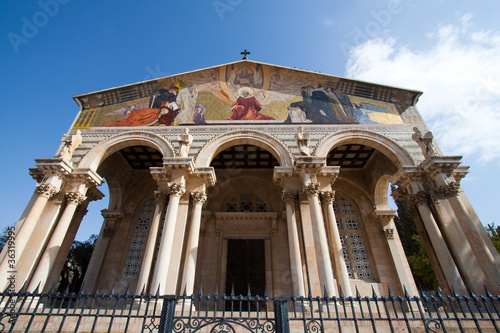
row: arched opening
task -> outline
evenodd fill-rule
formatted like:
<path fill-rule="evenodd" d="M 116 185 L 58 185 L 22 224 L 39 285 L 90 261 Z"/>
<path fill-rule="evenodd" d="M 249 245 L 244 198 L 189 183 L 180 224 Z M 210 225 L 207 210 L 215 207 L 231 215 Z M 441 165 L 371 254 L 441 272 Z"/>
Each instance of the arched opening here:
<path fill-rule="evenodd" d="M 249 287 L 252 294 L 262 295 L 266 292 L 271 293 L 282 288 L 281 281 L 272 278 L 285 268 L 275 264 L 276 260 L 280 260 L 279 247 L 286 239 L 286 233 L 278 233 L 282 228 L 286 228 L 286 222 L 280 220 L 279 213 L 283 209 L 280 197 L 281 188 L 273 182 L 274 167 L 279 166 L 280 162 L 274 153 L 249 139 L 243 144 L 241 140 L 234 140 L 214 154 L 209 165 L 215 169 L 217 184 L 207 189 L 208 199 L 204 208 L 204 213 L 207 218 L 202 221 L 202 232 L 205 236 L 201 239 L 197 264 L 198 270 L 196 275 L 195 286 L 203 285 L 203 291 L 217 289 L 221 292 L 247 295 Z"/>
<path fill-rule="evenodd" d="M 92 234 L 98 235 L 92 247 L 81 250 L 94 251 L 90 254 L 85 254 L 89 260 L 83 282 L 85 286 L 85 290 L 91 292 L 99 285 L 102 290 L 109 290 L 114 285 L 116 290 L 120 290 L 129 286 L 133 286 L 136 281 L 142 257 L 142 251 L 149 232 L 149 225 L 154 209 L 153 193 L 158 187 L 150 172 L 150 167 L 161 167 L 163 163 L 163 156 L 161 152 L 146 142 L 142 144 L 128 141 L 128 145 L 120 144 L 120 150 L 115 146 L 107 148 L 113 153 L 105 152 L 100 154 L 105 158 L 98 160 L 97 173 L 104 179 L 104 183 L 101 187 L 106 196 L 99 204 L 91 204 L 78 232 L 77 241 L 74 246 L 78 246 Z M 68 234 L 66 242 L 70 247 L 75 235 Z M 73 250 L 67 260 L 71 258 Z"/>

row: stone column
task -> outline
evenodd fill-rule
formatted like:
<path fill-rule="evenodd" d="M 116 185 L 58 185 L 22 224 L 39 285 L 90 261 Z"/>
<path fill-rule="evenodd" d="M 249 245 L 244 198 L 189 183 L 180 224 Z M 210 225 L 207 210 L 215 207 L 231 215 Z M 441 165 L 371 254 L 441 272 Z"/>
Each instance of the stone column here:
<path fill-rule="evenodd" d="M 429 195 L 425 192 L 419 189 L 420 185 L 413 182 L 411 185 L 415 194 L 410 195 L 409 200 L 413 202 L 416 205 L 428 234 L 441 267 L 449 286 L 454 288 L 457 293 L 461 295 L 467 295 L 467 290 L 445 241 L 437 224 L 429 208 L 427 203 Z"/>
<path fill-rule="evenodd" d="M 339 233 L 334 210 L 333 205 L 335 198 L 335 191 L 323 191 L 321 194 L 321 201 L 327 213 L 326 225 L 331 236 L 331 244 L 333 260 L 337 280 L 340 284 L 343 293 L 345 297 L 353 296 L 349 277 Z"/>
<path fill-rule="evenodd" d="M 109 210 L 105 209 L 100 212 L 104 219 L 104 222 L 102 226 L 93 251 L 90 262 L 83 281 L 84 288 L 84 292 L 93 292 L 96 287 L 96 283 L 107 248 L 110 239 L 114 233 L 114 226 L 117 220 L 123 217 L 123 213 L 118 210 Z"/>
<path fill-rule="evenodd" d="M 402 245 L 399 236 L 393 217 L 395 216 L 396 212 L 395 210 L 376 210 L 375 213 L 381 223 L 393 261 L 399 280 L 402 290 L 406 289 L 410 296 L 418 296 L 419 294 L 418 289 L 413 278 L 413 276 Z"/>
<path fill-rule="evenodd" d="M 16 230 L 15 241 L 15 253 L 16 263 L 20 259 L 23 252 L 47 203 L 49 199 L 59 192 L 61 184 L 61 180 L 57 177 L 53 176 L 50 183 L 45 182 L 37 185 L 36 189 L 37 197 L 31 209 L 19 230 Z M 12 271 L 16 271 L 16 268 L 9 265 L 9 257 L 5 256 L 0 264 L 0 285 L 5 285 L 7 282 L 6 278 L 10 275 L 6 272 Z"/>
<path fill-rule="evenodd" d="M 168 206 L 166 212 L 164 227 L 162 233 L 158 255 L 157 257 L 155 270 L 152 279 L 150 290 L 151 293 L 156 293 L 157 290 L 161 296 L 164 293 L 167 282 L 166 276 L 167 277 L 172 249 L 175 228 L 180 199 L 185 192 L 185 186 L 182 184 L 172 184 L 169 188 L 170 197 Z"/>
<path fill-rule="evenodd" d="M 282 199 L 286 204 L 287 219 L 288 239 L 291 273 L 294 294 L 298 297 L 302 296 L 306 297 L 300 249 L 300 245 L 298 231 L 295 214 L 295 200 L 297 195 L 295 192 L 284 190 L 282 193 Z"/>
<path fill-rule="evenodd" d="M 319 272 L 322 290 L 325 289 L 329 297 L 335 296 L 337 295 L 332 266 L 329 254 L 329 248 L 327 239 L 318 195 L 319 193 L 319 184 L 315 183 L 304 185 L 303 192 L 307 195 L 310 209 L 311 220 L 316 241 L 315 242 L 315 246 L 318 264 L 318 268 Z"/>
<path fill-rule="evenodd" d="M 39 262 L 36 270 L 32 278 L 29 286 L 29 290 L 34 291 L 39 284 L 39 290 L 43 290 L 43 289 L 51 271 L 58 253 L 63 242 L 74 214 L 77 207 L 79 205 L 86 199 L 85 194 L 87 190 L 86 185 L 80 185 L 76 191 L 66 193 L 66 206 L 63 213 L 60 218 Z"/>
<path fill-rule="evenodd" d="M 168 193 L 167 191 L 155 191 L 154 194 L 156 204 L 153 219 L 149 228 L 149 233 L 144 250 L 141 267 L 136 288 L 136 294 L 141 294 L 141 292 L 147 292 L 148 288 L 148 284 L 154 262 L 153 261 L 156 248 L 157 240 L 161 227 L 161 217 L 164 210 Z M 151 290 L 150 292 L 155 292 Z"/>
<path fill-rule="evenodd" d="M 460 186 L 456 181 L 442 186 L 438 190 L 445 198 L 451 207 L 468 242 L 472 251 L 471 255 L 475 256 L 474 261 L 477 263 L 484 274 L 485 281 L 484 282 L 490 291 L 496 294 L 500 291 L 499 282 L 500 284 L 500 271 L 497 265 L 498 263 L 494 255 L 490 250 L 488 246 L 484 241 L 480 233 L 465 206 L 459 196 Z M 474 281 L 477 286 L 477 293 L 482 293 L 482 281 Z M 469 258 L 465 263 L 467 272 L 473 268 Z"/>
<path fill-rule="evenodd" d="M 201 221 L 202 206 L 207 199 L 205 192 L 192 192 L 191 197 L 193 201 L 193 207 L 191 223 L 185 257 L 184 281 L 182 285 L 185 289 L 185 295 L 193 295 L 194 288 L 197 256 L 199 245 L 199 240 Z"/>

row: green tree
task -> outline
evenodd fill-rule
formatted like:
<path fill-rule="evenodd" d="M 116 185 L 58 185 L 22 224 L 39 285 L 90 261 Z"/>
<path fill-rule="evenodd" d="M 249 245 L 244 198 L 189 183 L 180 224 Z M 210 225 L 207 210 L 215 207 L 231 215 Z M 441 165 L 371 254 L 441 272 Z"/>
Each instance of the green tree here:
<path fill-rule="evenodd" d="M 10 231 L 11 232 L 12 232 L 15 225 L 14 223 L 13 225 L 5 227 L 1 234 L 0 235 L 0 252 L 2 251 L 9 238 Z"/>
<path fill-rule="evenodd" d="M 500 254 L 500 226 L 495 226 L 495 225 L 494 221 L 493 223 L 489 224 L 486 226 L 486 230 L 495 247 Z"/>
<path fill-rule="evenodd" d="M 75 240 L 72 245 L 69 253 L 60 275 L 59 279 L 56 285 L 55 291 L 64 292 L 67 288 L 69 292 L 78 292 L 82 285 L 83 279 L 92 255 L 96 240 L 98 236 L 94 234 L 92 234 L 87 241 L 83 241 L 83 242 Z"/>

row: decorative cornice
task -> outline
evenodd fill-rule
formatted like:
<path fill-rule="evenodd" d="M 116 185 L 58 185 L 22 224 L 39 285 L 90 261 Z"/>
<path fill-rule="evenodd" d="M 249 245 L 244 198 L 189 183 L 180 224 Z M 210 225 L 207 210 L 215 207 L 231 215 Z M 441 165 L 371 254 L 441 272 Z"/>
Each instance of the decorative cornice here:
<path fill-rule="evenodd" d="M 186 189 L 184 185 L 182 184 L 171 184 L 169 187 L 169 194 L 172 196 L 182 197 L 186 191 Z"/>
<path fill-rule="evenodd" d="M 163 166 L 167 172 L 171 171 L 172 170 L 183 170 L 189 173 L 192 173 L 195 169 L 193 160 L 192 158 L 184 157 L 164 157 L 163 160 Z"/>
<path fill-rule="evenodd" d="M 335 191 L 321 191 L 320 194 L 321 202 L 324 203 L 329 204 L 333 204 L 335 200 Z"/>
<path fill-rule="evenodd" d="M 206 186 L 214 186 L 216 182 L 216 178 L 215 169 L 212 167 L 197 167 L 199 168 L 195 168 L 194 175 L 204 178 Z"/>
<path fill-rule="evenodd" d="M 197 191 L 193 192 L 191 192 L 191 196 L 192 200 L 196 203 L 201 203 L 203 206 L 203 203 L 207 200 L 207 196 L 205 192 Z"/>
<path fill-rule="evenodd" d="M 35 165 L 45 176 L 50 175 L 55 175 L 60 177 L 68 175 L 72 172 L 73 169 L 70 163 L 60 158 L 55 158 L 51 159 L 35 159 Z"/>
<path fill-rule="evenodd" d="M 306 195 L 309 198 L 313 196 L 318 196 L 319 188 L 319 184 L 315 183 L 312 184 L 304 185 L 302 189 L 303 191 Z"/>
<path fill-rule="evenodd" d="M 312 156 L 297 156 L 295 160 L 294 168 L 296 172 L 301 172 L 316 173 L 321 169 L 326 166 L 326 158 L 324 157 Z"/>
<path fill-rule="evenodd" d="M 297 193 L 294 191 L 283 190 L 281 196 L 282 200 L 287 204 L 289 204 L 293 205 L 297 196 Z"/>

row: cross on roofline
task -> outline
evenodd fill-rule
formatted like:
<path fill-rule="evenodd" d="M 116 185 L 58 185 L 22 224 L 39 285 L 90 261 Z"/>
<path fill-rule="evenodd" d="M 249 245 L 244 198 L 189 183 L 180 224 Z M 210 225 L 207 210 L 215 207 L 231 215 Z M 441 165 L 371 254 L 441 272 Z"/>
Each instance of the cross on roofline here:
<path fill-rule="evenodd" d="M 248 60 L 247 55 L 251 53 L 249 52 L 245 49 L 244 51 L 239 54 L 245 55 L 244 56 L 242 60 Z"/>

